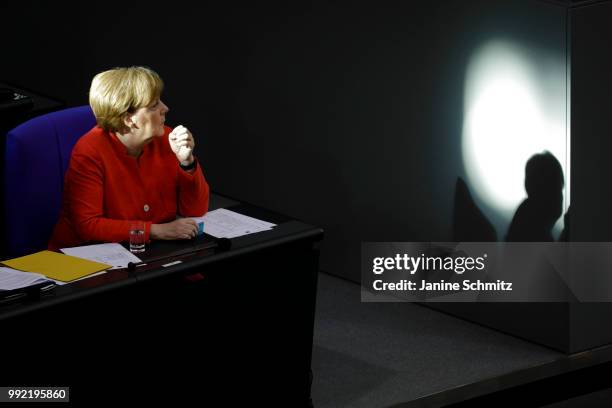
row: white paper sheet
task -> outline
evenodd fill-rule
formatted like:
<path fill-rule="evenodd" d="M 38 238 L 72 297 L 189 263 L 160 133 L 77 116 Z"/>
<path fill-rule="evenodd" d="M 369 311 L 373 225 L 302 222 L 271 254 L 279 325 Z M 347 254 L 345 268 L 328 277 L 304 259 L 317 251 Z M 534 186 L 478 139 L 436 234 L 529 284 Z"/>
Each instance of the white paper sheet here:
<path fill-rule="evenodd" d="M 218 209 L 209 212 L 202 217 L 191 217 L 197 221 L 204 221 L 204 232 L 217 238 L 233 238 L 249 234 L 272 229 L 276 224 L 271 223 L 247 216 L 225 209 Z"/>
<path fill-rule="evenodd" d="M 44 275 L 20 271 L 6 267 L 0 267 L 0 290 L 13 290 L 45 282 L 53 283 L 53 281 L 47 279 Z"/>
<path fill-rule="evenodd" d="M 118 243 L 105 243 L 103 244 L 98 244 L 67 248 L 62 248 L 61 251 L 65 254 L 81 258 L 112 265 L 114 269 L 127 267 L 129 262 L 137 263 L 142 261 L 128 250 Z"/>

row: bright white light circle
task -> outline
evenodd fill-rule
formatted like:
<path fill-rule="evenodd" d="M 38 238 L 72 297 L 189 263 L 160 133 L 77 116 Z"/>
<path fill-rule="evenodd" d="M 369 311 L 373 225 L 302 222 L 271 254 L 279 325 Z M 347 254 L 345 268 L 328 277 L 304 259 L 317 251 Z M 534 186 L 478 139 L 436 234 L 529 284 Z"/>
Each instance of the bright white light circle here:
<path fill-rule="evenodd" d="M 557 97 L 552 101 L 546 95 L 551 94 L 545 86 L 565 86 L 564 70 L 557 70 L 552 74 L 559 76 L 547 84 L 537 81 L 543 73 L 537 70 L 547 70 L 547 66 L 538 67 L 537 61 L 525 57 L 524 51 L 510 43 L 494 41 L 481 48 L 468 65 L 465 87 L 463 137 L 463 158 L 469 184 L 479 200 L 509 221 L 517 207 L 526 196 L 524 185 L 524 170 L 526 161 L 533 155 L 548 150 L 557 158 L 565 171 L 566 153 L 565 116 L 565 102 Z"/>

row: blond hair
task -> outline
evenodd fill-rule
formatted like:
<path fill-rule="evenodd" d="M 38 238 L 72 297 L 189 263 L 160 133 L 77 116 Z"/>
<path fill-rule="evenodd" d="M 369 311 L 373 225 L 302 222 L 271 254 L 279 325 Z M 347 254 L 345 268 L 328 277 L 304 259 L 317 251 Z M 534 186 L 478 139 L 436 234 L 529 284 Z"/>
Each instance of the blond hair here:
<path fill-rule="evenodd" d="M 134 66 L 125 68 L 116 68 L 99 73 L 93 78 L 89 93 L 89 102 L 99 126 L 107 131 L 120 131 L 126 128 L 123 120 L 126 113 L 132 113 L 141 108 L 151 105 L 161 94 L 163 90 L 163 82 L 157 73 L 146 67 Z"/>

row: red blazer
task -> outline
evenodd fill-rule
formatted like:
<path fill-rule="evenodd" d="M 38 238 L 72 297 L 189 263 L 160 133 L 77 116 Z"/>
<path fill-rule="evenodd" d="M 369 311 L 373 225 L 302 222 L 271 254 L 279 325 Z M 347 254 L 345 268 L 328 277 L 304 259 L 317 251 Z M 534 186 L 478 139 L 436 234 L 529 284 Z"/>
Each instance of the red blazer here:
<path fill-rule="evenodd" d="M 80 245 L 90 242 L 119 242 L 128 240 L 129 221 L 134 220 L 145 220 L 146 238 L 148 242 L 151 224 L 165 223 L 175 220 L 177 214 L 184 216 L 202 216 L 208 211 L 209 188 L 199 163 L 192 175 L 181 169 L 175 155 L 169 146 L 168 137 L 171 129 L 166 126 L 164 136 L 155 138 L 143 148 L 142 155 L 138 159 L 128 155 L 125 147 L 113 132 L 109 133 L 95 127 L 77 141 L 72 153 L 70 163 L 65 178 L 61 213 L 49 243 L 49 249 L 56 250 L 60 248 Z"/>

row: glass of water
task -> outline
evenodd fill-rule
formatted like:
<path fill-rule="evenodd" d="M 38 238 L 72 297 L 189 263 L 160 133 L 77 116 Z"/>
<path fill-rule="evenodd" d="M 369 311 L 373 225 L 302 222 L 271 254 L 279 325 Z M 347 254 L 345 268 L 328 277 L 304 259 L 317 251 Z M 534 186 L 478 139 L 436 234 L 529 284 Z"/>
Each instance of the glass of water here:
<path fill-rule="evenodd" d="M 144 221 L 130 221 L 129 236 L 129 248 L 132 253 L 139 253 L 145 251 L 145 225 Z"/>

